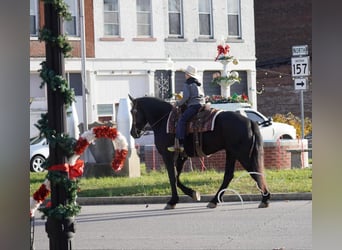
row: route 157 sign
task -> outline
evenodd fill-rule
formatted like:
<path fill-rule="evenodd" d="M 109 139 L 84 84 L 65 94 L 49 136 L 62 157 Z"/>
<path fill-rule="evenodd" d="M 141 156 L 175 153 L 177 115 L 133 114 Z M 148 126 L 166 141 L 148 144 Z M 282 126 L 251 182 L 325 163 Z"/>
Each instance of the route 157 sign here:
<path fill-rule="evenodd" d="M 291 58 L 292 68 L 292 77 L 300 77 L 309 76 L 310 74 L 310 64 L 309 66 L 310 61 L 309 56 L 305 56 L 307 57 L 293 57 Z"/>

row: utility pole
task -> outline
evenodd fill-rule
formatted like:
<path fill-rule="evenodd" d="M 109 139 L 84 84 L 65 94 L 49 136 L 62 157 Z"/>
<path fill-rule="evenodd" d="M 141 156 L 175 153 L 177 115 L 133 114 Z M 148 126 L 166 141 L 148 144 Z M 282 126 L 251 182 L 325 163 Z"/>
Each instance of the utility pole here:
<path fill-rule="evenodd" d="M 71 240 L 75 232 L 74 225 L 74 217 L 69 217 L 60 219 L 50 216 L 48 216 L 46 224 L 46 229 L 49 239 L 50 250 L 63 250 L 72 249 Z M 62 133 L 66 130 L 66 113 L 65 106 L 62 95 L 59 91 L 53 91 L 49 86 L 47 91 L 48 101 L 48 125 L 51 129 L 55 130 L 57 134 Z M 64 63 L 64 56 L 60 48 L 54 46 L 48 41 L 45 46 L 46 52 L 46 64 L 47 68 L 53 70 L 56 75 L 65 76 Z M 44 9 L 45 27 L 51 31 L 52 35 L 56 37 L 59 35 L 63 34 L 63 17 L 59 16 L 54 6 L 50 3 L 44 3 Z M 54 208 L 61 204 L 62 205 L 67 205 L 67 191 L 62 183 L 54 183 L 51 179 L 51 207 Z M 50 165 L 63 164 L 67 161 L 61 149 L 50 144 L 49 148 L 50 150 L 49 161 Z M 60 171 L 60 175 L 68 176 L 68 173 Z"/>

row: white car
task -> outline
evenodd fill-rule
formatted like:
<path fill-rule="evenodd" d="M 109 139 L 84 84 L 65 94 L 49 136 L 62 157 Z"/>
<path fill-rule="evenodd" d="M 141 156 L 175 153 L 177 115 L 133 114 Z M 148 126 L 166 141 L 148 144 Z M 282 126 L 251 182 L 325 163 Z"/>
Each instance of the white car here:
<path fill-rule="evenodd" d="M 291 125 L 285 123 L 273 122 L 271 117 L 268 118 L 256 110 L 255 110 L 251 108 L 240 108 L 235 111 L 247 116 L 250 119 L 257 122 L 259 125 L 260 131 L 262 135 L 264 141 L 267 140 L 290 139 L 296 139 L 296 129 Z"/>
<path fill-rule="evenodd" d="M 41 172 L 45 170 L 45 168 L 41 165 L 45 162 L 49 155 L 49 146 L 47 142 L 46 138 L 37 136 L 38 137 L 31 138 L 30 141 L 30 171 L 35 172 Z"/>
<path fill-rule="evenodd" d="M 33 172 L 41 172 L 45 170 L 42 166 L 42 165 L 46 160 L 49 156 L 49 146 L 47 141 L 45 137 L 41 137 L 37 136 L 30 139 L 30 170 Z M 74 101 L 71 106 L 68 109 L 66 113 L 67 126 L 67 130 L 70 136 L 74 137 L 74 138 L 78 137 L 78 136 L 80 132 L 78 126 L 79 122 L 75 104 Z"/>

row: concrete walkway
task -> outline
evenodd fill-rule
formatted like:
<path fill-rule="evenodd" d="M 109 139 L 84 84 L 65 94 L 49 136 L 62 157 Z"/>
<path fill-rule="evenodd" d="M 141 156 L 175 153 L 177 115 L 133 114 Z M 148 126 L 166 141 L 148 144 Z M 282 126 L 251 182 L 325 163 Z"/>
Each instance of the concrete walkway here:
<path fill-rule="evenodd" d="M 114 197 L 78 197 L 77 201 L 79 205 L 101 205 L 124 204 L 151 204 L 166 203 L 170 198 L 170 196 L 118 196 Z M 312 192 L 308 193 L 277 193 L 271 194 L 271 201 L 288 200 L 312 200 Z M 228 194 L 232 192 L 227 191 L 223 197 L 223 202 L 246 201 L 261 201 L 261 195 L 257 194 L 244 194 L 240 195 L 236 194 Z M 194 202 L 190 197 L 181 194 L 180 199 L 180 203 Z M 201 195 L 201 202 L 209 202 L 213 197 L 213 195 Z"/>

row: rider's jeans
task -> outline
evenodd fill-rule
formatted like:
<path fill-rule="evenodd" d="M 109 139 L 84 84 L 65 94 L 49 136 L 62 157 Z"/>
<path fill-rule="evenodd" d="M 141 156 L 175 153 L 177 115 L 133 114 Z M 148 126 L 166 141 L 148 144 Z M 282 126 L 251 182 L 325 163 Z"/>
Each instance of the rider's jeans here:
<path fill-rule="evenodd" d="M 202 105 L 200 104 L 195 104 L 197 105 L 192 105 L 187 107 L 187 108 L 183 113 L 178 121 L 176 129 L 176 138 L 180 139 L 178 140 L 182 140 L 185 138 L 186 128 L 187 122 L 198 112 Z"/>

